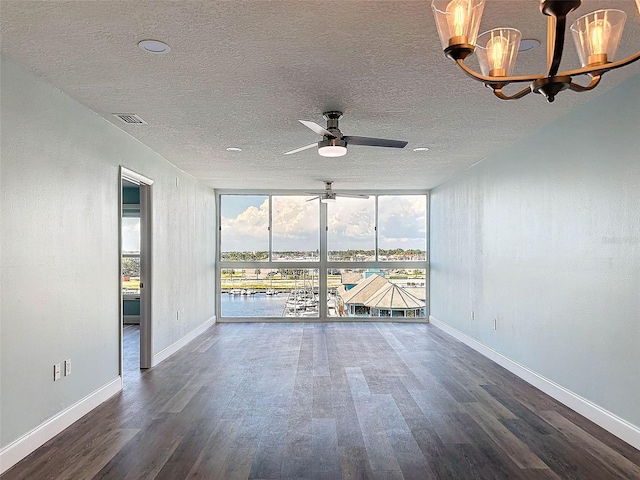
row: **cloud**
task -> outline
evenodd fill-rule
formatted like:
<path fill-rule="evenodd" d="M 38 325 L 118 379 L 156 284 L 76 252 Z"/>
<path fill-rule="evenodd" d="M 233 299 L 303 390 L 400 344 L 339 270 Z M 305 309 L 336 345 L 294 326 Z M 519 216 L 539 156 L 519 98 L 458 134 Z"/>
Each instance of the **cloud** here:
<path fill-rule="evenodd" d="M 138 252 L 140 249 L 140 218 L 126 217 L 122 219 L 122 252 Z"/>
<path fill-rule="evenodd" d="M 408 195 L 406 196 L 380 196 L 378 201 L 379 211 L 378 225 L 379 237 L 379 247 L 385 249 L 401 248 L 426 250 L 426 200 L 424 195 Z"/>
<path fill-rule="evenodd" d="M 261 251 L 268 250 L 268 239 L 269 207 L 268 196 L 258 207 L 252 205 L 247 207 L 235 217 L 229 218 L 222 216 L 221 221 L 221 229 L 222 251 Z M 238 198 L 242 201 L 242 196 L 223 196 L 224 204 L 228 203 L 231 204 Z"/>
<path fill-rule="evenodd" d="M 426 200 L 424 195 L 388 196 L 378 196 L 379 247 L 383 248 L 426 249 Z M 272 196 L 273 214 L 272 223 L 274 251 L 308 251 L 318 249 L 319 227 L 319 200 L 307 202 L 308 196 Z M 374 249 L 375 198 L 366 199 L 338 198 L 337 202 L 328 204 L 328 250 Z M 222 251 L 263 251 L 268 249 L 269 200 L 265 196 L 261 203 L 247 206 L 233 218 L 222 217 Z M 223 205 L 230 204 L 236 197 L 238 202 L 243 202 L 242 196 L 223 196 Z M 234 211 L 233 205 L 229 205 L 229 211 Z"/>
<path fill-rule="evenodd" d="M 319 246 L 319 210 L 318 201 L 306 202 L 309 197 L 299 196 L 272 196 L 273 206 L 272 228 L 273 232 L 273 248 L 277 251 L 317 250 Z M 222 218 L 223 251 L 241 251 L 268 250 L 269 202 L 266 198 L 259 206 L 249 206 L 234 218 Z M 224 199 L 227 203 L 233 199 Z"/>
<path fill-rule="evenodd" d="M 328 250 L 363 249 L 372 250 L 374 247 L 374 216 L 375 200 L 372 198 L 366 199 L 338 198 L 336 202 L 328 204 Z"/>
<path fill-rule="evenodd" d="M 278 197 L 273 197 L 273 228 L 274 240 L 276 236 L 283 239 L 309 238 L 309 235 L 317 237 L 319 230 L 319 210 L 318 201 L 306 202 L 308 197 L 290 196 L 280 196 Z"/>

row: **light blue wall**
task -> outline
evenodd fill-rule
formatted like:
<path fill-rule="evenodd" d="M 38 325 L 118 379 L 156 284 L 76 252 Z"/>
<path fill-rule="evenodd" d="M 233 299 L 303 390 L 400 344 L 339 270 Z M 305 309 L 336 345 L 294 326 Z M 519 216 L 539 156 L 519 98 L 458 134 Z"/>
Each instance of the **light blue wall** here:
<path fill-rule="evenodd" d="M 140 205 L 140 187 L 136 186 L 137 187 L 123 187 L 122 192 L 122 204 L 129 204 Z"/>
<path fill-rule="evenodd" d="M 201 184 L 110 123 L 3 57 L 1 66 L 0 219 L 1 230 L 0 293 L 0 447 L 4 447 L 119 376 L 120 291 L 119 264 L 119 190 L 120 164 L 153 179 L 152 287 L 153 353 L 160 352 L 214 316 L 215 266 L 215 198 L 213 190 Z M 53 382 L 53 364 L 72 359 L 72 375 Z"/>
<path fill-rule="evenodd" d="M 431 315 L 515 361 L 637 426 L 640 422 L 640 74 L 595 99 L 432 191 L 430 224 L 431 270 Z M 493 317 L 497 317 L 497 331 L 492 328 Z M 475 320 L 470 320 L 470 310 L 475 310 Z"/>

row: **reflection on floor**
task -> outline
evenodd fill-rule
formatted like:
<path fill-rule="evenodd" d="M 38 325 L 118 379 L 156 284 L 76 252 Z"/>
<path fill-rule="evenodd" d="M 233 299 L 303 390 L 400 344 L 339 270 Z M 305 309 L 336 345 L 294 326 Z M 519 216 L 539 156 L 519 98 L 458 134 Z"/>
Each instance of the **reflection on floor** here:
<path fill-rule="evenodd" d="M 139 325 L 124 325 L 123 330 L 123 362 L 124 384 L 126 388 L 127 381 L 139 379 L 141 373 L 140 366 L 140 332 Z"/>

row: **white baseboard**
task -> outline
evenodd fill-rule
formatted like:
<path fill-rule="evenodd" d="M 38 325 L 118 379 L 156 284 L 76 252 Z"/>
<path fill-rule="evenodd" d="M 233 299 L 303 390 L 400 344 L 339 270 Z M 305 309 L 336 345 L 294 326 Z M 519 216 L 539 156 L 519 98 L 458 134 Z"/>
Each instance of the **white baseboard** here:
<path fill-rule="evenodd" d="M 522 379 L 580 414 L 634 447 L 640 450 L 640 427 L 632 424 L 592 402 L 501 354 L 464 333 L 430 315 L 430 323 L 495 362 Z"/>
<path fill-rule="evenodd" d="M 122 377 L 118 377 L 75 403 L 0 450 L 0 475 L 55 436 L 60 433 L 83 416 L 114 395 L 122 390 Z"/>
<path fill-rule="evenodd" d="M 216 317 L 215 315 L 177 341 L 162 350 L 153 356 L 152 367 L 157 365 L 179 350 L 216 323 Z"/>

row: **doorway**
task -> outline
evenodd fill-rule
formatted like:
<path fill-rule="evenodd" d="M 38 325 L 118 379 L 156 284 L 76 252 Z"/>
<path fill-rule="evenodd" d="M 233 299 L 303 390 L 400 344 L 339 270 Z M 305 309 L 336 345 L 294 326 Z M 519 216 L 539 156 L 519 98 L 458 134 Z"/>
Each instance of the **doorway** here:
<path fill-rule="evenodd" d="M 151 256 L 152 180 L 122 166 L 119 182 L 120 202 L 120 313 L 120 350 L 121 354 L 120 373 L 124 379 L 124 371 L 150 368 L 152 364 L 152 322 L 151 299 Z"/>

